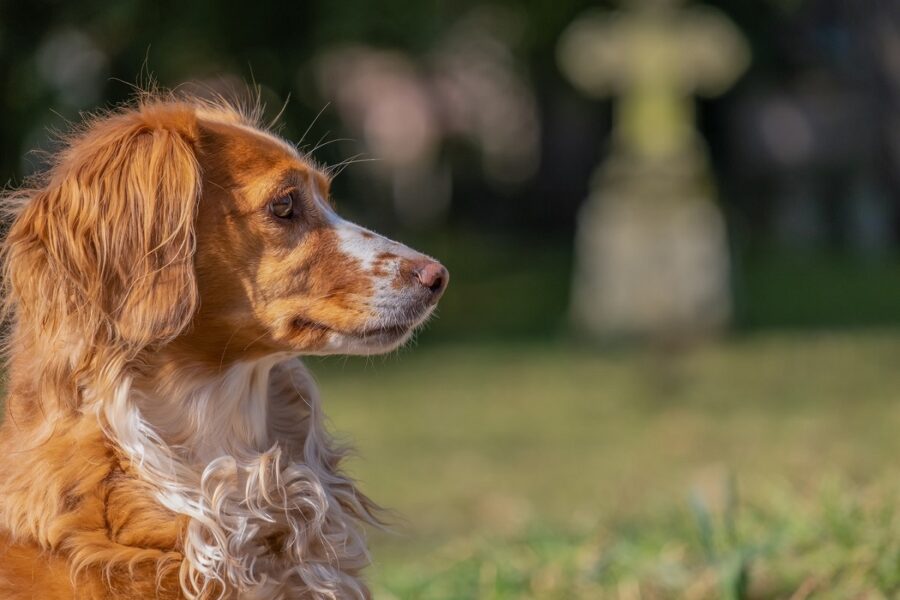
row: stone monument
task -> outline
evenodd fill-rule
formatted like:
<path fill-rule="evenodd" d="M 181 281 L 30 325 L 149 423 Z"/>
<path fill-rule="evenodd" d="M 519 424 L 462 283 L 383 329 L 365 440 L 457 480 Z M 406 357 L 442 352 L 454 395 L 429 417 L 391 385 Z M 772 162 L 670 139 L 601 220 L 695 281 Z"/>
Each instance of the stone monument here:
<path fill-rule="evenodd" d="M 579 214 L 572 315 L 579 332 L 593 338 L 628 337 L 666 338 L 704 335 L 715 332 L 727 324 L 731 310 L 727 235 L 708 166 L 706 146 L 694 124 L 694 95 L 714 96 L 726 90 L 749 64 L 749 51 L 740 33 L 723 14 L 708 7 L 680 7 L 678 0 L 630 0 L 619 12 L 596 11 L 578 18 L 564 34 L 558 48 L 559 63 L 564 72 L 581 91 L 596 97 L 615 97 L 611 153 L 595 172 L 590 195 Z"/>

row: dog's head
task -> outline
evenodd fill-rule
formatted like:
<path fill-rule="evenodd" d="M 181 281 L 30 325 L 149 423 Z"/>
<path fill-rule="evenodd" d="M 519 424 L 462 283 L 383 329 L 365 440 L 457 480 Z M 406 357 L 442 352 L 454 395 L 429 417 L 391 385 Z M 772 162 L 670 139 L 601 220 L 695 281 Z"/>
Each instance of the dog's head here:
<path fill-rule="evenodd" d="M 414 328 L 429 316 L 447 286 L 448 274 L 445 268 L 432 259 L 342 219 L 329 203 L 329 178 L 282 140 L 250 127 L 204 119 L 201 114 L 197 155 L 203 178 L 196 222 L 197 241 L 196 270 L 201 299 L 199 323 L 206 337 L 221 329 L 236 333 L 240 345 L 321 353 L 368 353 L 389 350 L 406 340 Z"/>
<path fill-rule="evenodd" d="M 74 137 L 39 187 L 21 195 L 21 206 L 6 241 L 6 280 L 19 322 L 40 329 L 45 336 L 82 336 L 85 344 L 121 344 L 135 349 L 170 343 L 204 353 L 214 360 L 283 352 L 314 354 L 384 352 L 399 346 L 431 313 L 449 281 L 446 269 L 431 258 L 339 218 L 329 201 L 329 177 L 293 147 L 228 107 L 190 101 L 155 101 L 96 120 Z"/>

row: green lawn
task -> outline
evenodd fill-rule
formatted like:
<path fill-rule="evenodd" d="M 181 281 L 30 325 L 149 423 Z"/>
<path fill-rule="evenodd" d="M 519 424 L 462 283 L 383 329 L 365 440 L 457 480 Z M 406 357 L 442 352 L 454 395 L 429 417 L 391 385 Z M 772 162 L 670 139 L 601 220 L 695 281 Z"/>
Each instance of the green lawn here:
<path fill-rule="evenodd" d="M 374 498 L 401 514 L 395 535 L 373 534 L 375 565 L 370 574 L 380 598 L 879 598 L 900 595 L 900 471 L 900 333 L 754 335 L 691 351 L 665 355 L 638 352 L 594 353 L 565 345 L 507 345 L 473 344 L 408 349 L 386 359 L 313 361 L 335 429 L 354 440 L 361 454 L 351 468 Z"/>

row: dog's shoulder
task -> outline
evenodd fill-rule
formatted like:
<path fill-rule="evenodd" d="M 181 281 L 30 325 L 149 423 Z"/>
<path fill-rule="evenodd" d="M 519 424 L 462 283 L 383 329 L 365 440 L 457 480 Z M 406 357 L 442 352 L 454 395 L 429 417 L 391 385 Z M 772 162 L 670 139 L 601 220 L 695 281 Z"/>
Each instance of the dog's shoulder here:
<path fill-rule="evenodd" d="M 12 406 L 0 434 L 0 598 L 107 598 L 109 590 L 128 591 L 123 597 L 145 597 L 135 586 L 149 585 L 146 597 L 155 597 L 157 573 L 170 582 L 160 590 L 171 589 L 172 595 L 159 598 L 182 598 L 177 578 L 184 521 L 158 503 L 148 485 L 133 474 L 131 466 L 110 445 L 96 419 L 76 413 L 49 423 L 38 411 L 15 410 L 17 400 L 14 393 L 8 399 Z M 71 583 L 73 572 L 78 589 L 77 597 Z M 135 575 L 145 570 L 143 578 Z"/>

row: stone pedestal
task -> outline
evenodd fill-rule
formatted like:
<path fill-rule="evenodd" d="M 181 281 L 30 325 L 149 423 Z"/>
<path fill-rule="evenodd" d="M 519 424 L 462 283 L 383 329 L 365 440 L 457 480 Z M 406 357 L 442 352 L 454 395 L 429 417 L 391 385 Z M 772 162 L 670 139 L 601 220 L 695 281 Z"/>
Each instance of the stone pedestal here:
<path fill-rule="evenodd" d="M 579 333 L 597 339 L 629 337 L 674 338 L 694 337 L 713 333 L 727 324 L 731 312 L 728 249 L 724 220 L 714 201 L 713 189 L 702 168 L 704 162 L 697 157 L 650 163 L 640 160 L 614 156 L 598 170 L 592 194 L 583 207 L 579 219 L 572 310 L 573 319 Z"/>

